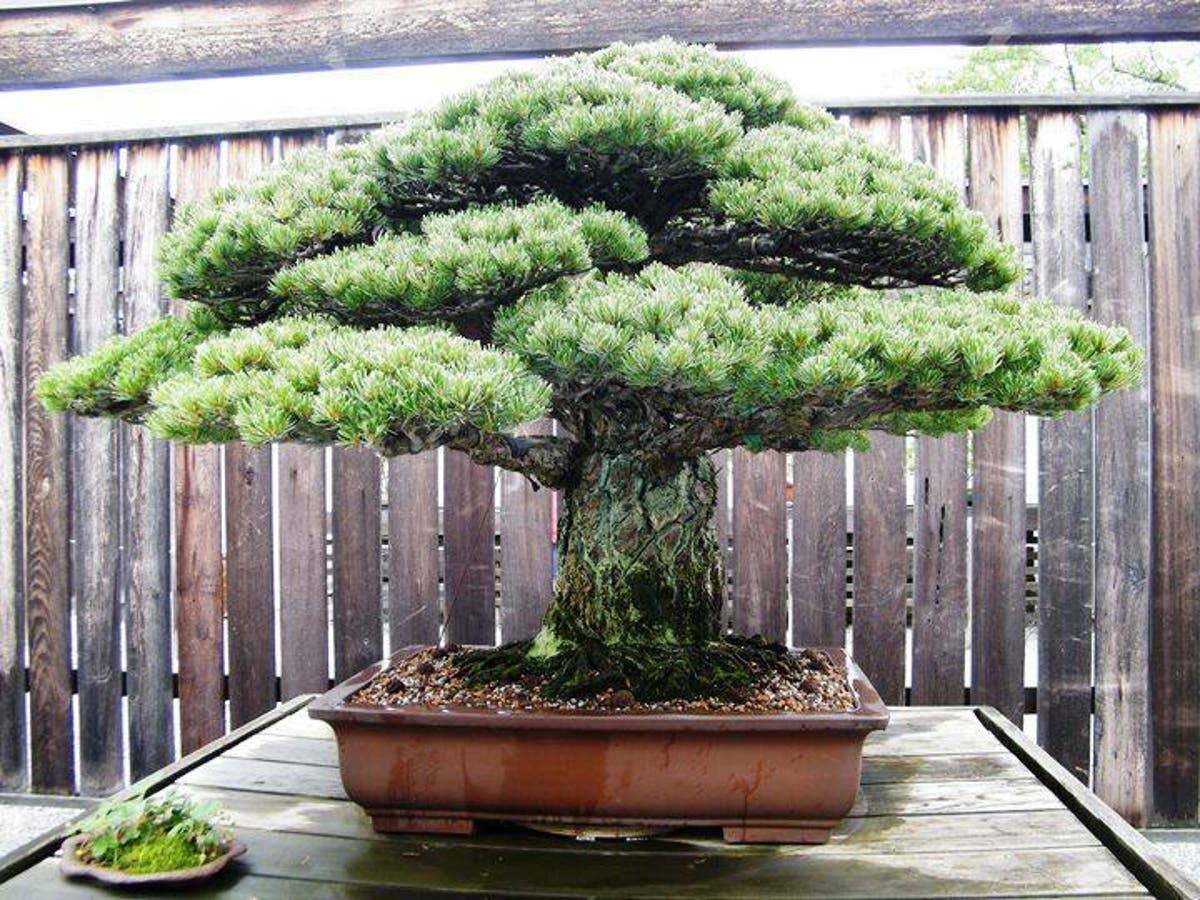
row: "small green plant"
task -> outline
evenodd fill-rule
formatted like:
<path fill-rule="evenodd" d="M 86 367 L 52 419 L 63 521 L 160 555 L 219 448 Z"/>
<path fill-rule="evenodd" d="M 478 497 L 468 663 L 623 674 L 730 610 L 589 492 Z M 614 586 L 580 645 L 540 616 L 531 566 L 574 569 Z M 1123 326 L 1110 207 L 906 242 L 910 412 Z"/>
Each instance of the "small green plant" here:
<path fill-rule="evenodd" d="M 214 801 L 200 802 L 169 792 L 153 798 L 138 797 L 130 800 L 103 803 L 92 816 L 74 826 L 71 833 L 83 835 L 77 851 L 81 861 L 134 874 L 165 872 L 196 867 L 212 861 L 224 852 L 230 839 L 229 832 L 216 821 L 221 806 Z"/>

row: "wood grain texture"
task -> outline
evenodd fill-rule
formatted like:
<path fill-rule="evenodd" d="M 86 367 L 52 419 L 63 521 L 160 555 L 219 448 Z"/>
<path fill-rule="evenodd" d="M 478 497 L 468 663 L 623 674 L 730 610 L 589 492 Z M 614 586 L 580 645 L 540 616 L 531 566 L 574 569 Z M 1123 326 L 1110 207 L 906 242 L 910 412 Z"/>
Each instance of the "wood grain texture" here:
<path fill-rule="evenodd" d="M 1093 783 L 1096 794 L 1136 827 L 1145 823 L 1148 783 L 1151 522 L 1150 517 L 1150 384 L 1146 377 L 1139 386 L 1105 398 L 1095 411 L 1096 570 L 1095 577 L 1095 715 Z M 1139 346 L 1149 347 L 1149 315 L 1143 227 L 1144 212 L 1139 141 L 1145 119 L 1132 112 L 1095 112 L 1088 115 L 1093 314 L 1097 320 L 1128 328 Z"/>
<path fill-rule="evenodd" d="M 730 451 L 724 448 L 713 451 L 709 454 L 717 484 L 717 497 L 712 519 L 715 536 L 720 549 L 723 567 L 722 578 L 722 604 L 720 618 L 720 629 L 723 634 L 731 627 L 732 613 L 731 594 L 729 585 L 732 574 L 732 550 L 730 540 L 731 527 L 730 518 Z"/>
<path fill-rule="evenodd" d="M 1038 742 L 1086 784 L 1089 778 L 1091 717 L 1094 484 L 1092 413 L 1088 411 L 1039 422 L 1038 657 Z M 1080 168 L 1080 123 L 1077 115 L 1068 111 L 1031 114 L 1027 119 L 1031 168 L 1030 197 L 1034 292 L 1040 297 L 1083 312 L 1089 308 L 1083 186 Z"/>
<path fill-rule="evenodd" d="M 124 778 L 121 694 L 120 580 L 120 528 L 119 433 L 116 421 L 80 418 L 71 422 L 72 489 L 71 507 L 74 553 L 71 564 L 75 602 L 78 673 L 79 739 L 79 793 L 105 797 L 122 785 Z M 120 244 L 118 149 L 110 147 L 82 150 L 75 160 L 75 309 L 72 351 L 87 354 L 118 333 Z"/>
<path fill-rule="evenodd" d="M 493 468 L 474 464 L 464 453 L 446 449 L 444 456 L 444 503 L 446 635 L 449 642 L 473 644 L 495 644 L 495 609 L 496 593 L 494 559 L 495 541 Z"/>
<path fill-rule="evenodd" d="M 226 589 L 229 673 L 229 712 L 231 728 L 255 718 L 275 704 L 275 604 L 272 515 L 272 452 L 270 447 L 251 448 L 241 443 L 232 443 L 225 449 L 226 559 Z M 272 144 L 270 138 L 247 137 L 229 140 L 226 147 L 226 182 L 236 183 L 258 174 L 272 162 Z"/>
<path fill-rule="evenodd" d="M 847 561 L 846 455 L 810 452 L 793 454 L 793 482 L 791 586 L 792 642 L 795 646 L 844 646 L 846 641 L 847 593 L 846 575 Z"/>
<path fill-rule="evenodd" d="M 419 454 L 394 457 L 388 460 L 389 623 L 390 645 L 393 650 L 411 644 L 439 644 L 442 630 L 439 594 L 439 521 L 438 499 L 439 453 L 435 450 Z"/>
<path fill-rule="evenodd" d="M 967 436 L 950 435 L 940 438 L 917 436 L 914 499 L 913 551 L 912 702 L 918 704 L 958 705 L 964 701 L 966 638 L 968 604 L 967 551 Z M 965 175 L 965 137 L 962 113 L 952 112 L 915 116 L 912 121 L 914 158 L 932 168 L 962 193 Z"/>
<path fill-rule="evenodd" d="M 225 585 L 221 547 L 221 455 L 219 446 L 174 446 L 174 477 L 176 625 L 178 652 L 180 749 L 186 755 L 225 732 L 224 675 L 224 637 Z M 175 195 L 180 203 L 199 198 L 219 184 L 219 143 L 197 142 L 178 146 Z"/>
<path fill-rule="evenodd" d="M 330 673 L 328 632 L 329 622 L 328 573 L 327 569 L 326 452 L 323 448 L 281 443 L 277 449 L 277 497 L 279 529 L 279 622 L 281 695 L 284 701 L 302 693 L 325 691 Z M 280 142 L 283 159 L 307 147 L 325 146 L 324 134 L 285 135 Z"/>
<path fill-rule="evenodd" d="M 23 166 L 20 154 L 0 154 L 0 717 L 0 791 L 23 792 L 27 784 L 24 623 L 22 472 L 23 404 L 21 344 L 22 328 L 22 214 Z"/>
<path fill-rule="evenodd" d="M 905 468 L 905 438 L 876 432 L 871 435 L 871 449 L 854 453 L 853 655 L 888 704 L 903 704 L 905 689 L 906 582 L 907 578 Z M 901 146 L 901 120 L 899 116 L 854 115 L 850 119 L 851 126 L 865 135 L 870 141 L 898 153 Z"/>
<path fill-rule="evenodd" d="M 25 481 L 25 587 L 30 699 L 31 774 L 32 789 L 48 793 L 69 793 L 74 789 L 73 728 L 72 716 L 68 497 L 69 493 L 68 430 L 66 418 L 48 413 L 33 393 L 33 386 L 39 375 L 68 354 L 68 158 L 62 153 L 26 156 L 27 277 L 24 301 Z"/>
<path fill-rule="evenodd" d="M 1025 447 L 1024 416 L 998 411 L 991 422 L 973 436 L 974 458 L 972 524 L 972 590 L 971 647 L 972 703 L 993 705 L 1017 724 L 1024 714 L 1025 505 Z M 1019 245 L 1022 239 L 1019 119 L 1014 112 L 970 114 L 967 119 L 970 205 L 981 213 L 1002 239 Z"/>
<path fill-rule="evenodd" d="M 1194 822 L 1200 790 L 1200 581 L 1196 561 L 1200 556 L 1200 412 L 1196 399 L 1200 394 L 1200 256 L 1195 252 L 1200 243 L 1200 112 L 1156 112 L 1149 117 L 1149 193 L 1151 304 L 1152 462 L 1153 608 L 1151 654 L 1155 664 L 1152 675 L 1153 819 Z"/>
<path fill-rule="evenodd" d="M 147 429 L 122 425 L 125 631 L 130 775 L 135 781 L 174 760 L 174 738 L 170 539 L 170 444 L 152 439 Z M 164 142 L 129 146 L 124 187 L 124 332 L 132 334 L 148 326 L 165 312 L 157 266 L 158 249 L 170 218 L 169 171 L 169 148 Z"/>
<path fill-rule="evenodd" d="M 379 457 L 366 449 L 335 447 L 332 452 L 331 474 L 332 508 L 332 550 L 334 657 L 335 680 L 341 681 L 383 656 L 382 619 L 381 544 L 381 472 Z"/>
<path fill-rule="evenodd" d="M 733 632 L 748 636 L 759 635 L 768 640 L 783 642 L 787 640 L 788 614 L 787 576 L 786 454 L 770 451 L 755 453 L 739 448 L 732 452 L 732 487 L 733 499 L 732 522 L 734 572 L 731 595 Z"/>
<path fill-rule="evenodd" d="M 743 0 L 717 0 L 698 6 L 628 0 L 607 3 L 604 16 L 596 16 L 594 6 L 581 0 L 565 0 L 549 8 L 532 0 L 506 3 L 502 16 L 485 0 L 416 1 L 394 6 L 351 0 L 331 5 L 320 0 L 241 0 L 223 3 L 219 16 L 201 0 L 184 0 L 167 6 L 155 3 L 68 5 L 8 10 L 0 18 L 0 57 L 10 61 L 0 85 L 14 87 L 333 67 L 454 57 L 558 52 L 671 35 L 682 40 L 771 46 L 910 41 L 977 43 L 1150 38 L 1182 39 L 1200 33 L 1200 16 L 1187 0 L 1114 3 L 1097 0 L 1014 0 L 1002 7 L 979 0 L 935 0 L 923 4 L 918 14 L 901 0 L 839 0 L 771 7 L 769 11 Z"/>
<path fill-rule="evenodd" d="M 554 492 L 545 488 L 535 490 L 528 480 L 516 473 L 499 470 L 501 508 L 499 514 L 500 554 L 500 618 L 501 638 L 506 642 L 532 637 L 537 633 L 552 593 L 554 536 L 553 532 Z M 548 434 L 552 432 L 552 421 L 544 420 L 520 429 L 519 433 Z"/>

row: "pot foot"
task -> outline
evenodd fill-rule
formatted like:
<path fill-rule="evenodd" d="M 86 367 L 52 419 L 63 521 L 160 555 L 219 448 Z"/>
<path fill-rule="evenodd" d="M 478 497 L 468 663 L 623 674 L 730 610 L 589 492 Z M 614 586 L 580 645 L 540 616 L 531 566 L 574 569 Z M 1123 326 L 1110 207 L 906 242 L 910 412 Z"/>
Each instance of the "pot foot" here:
<path fill-rule="evenodd" d="M 471 835 L 476 831 L 476 823 L 473 819 L 463 818 L 442 818 L 419 816 L 385 815 L 372 815 L 373 830 L 379 833 L 413 833 Z"/>
<path fill-rule="evenodd" d="M 790 844 L 826 844 L 831 836 L 832 826 L 781 827 L 767 826 L 729 826 L 723 828 L 723 838 L 726 843 L 767 843 Z"/>

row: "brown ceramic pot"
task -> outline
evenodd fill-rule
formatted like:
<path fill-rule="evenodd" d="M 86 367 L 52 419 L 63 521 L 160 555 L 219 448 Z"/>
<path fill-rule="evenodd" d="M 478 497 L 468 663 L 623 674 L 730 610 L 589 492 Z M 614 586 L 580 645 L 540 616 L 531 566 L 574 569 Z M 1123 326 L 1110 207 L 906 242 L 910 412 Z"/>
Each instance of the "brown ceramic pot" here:
<path fill-rule="evenodd" d="M 363 670 L 309 705 L 310 716 L 330 723 L 336 733 L 343 784 L 349 797 L 367 810 L 377 831 L 472 833 L 478 820 L 502 820 L 568 832 L 633 833 L 687 826 L 719 826 L 732 842 L 823 843 L 854 803 L 859 785 L 863 741 L 871 731 L 885 728 L 890 717 L 876 690 L 842 649 L 827 649 L 837 663 L 846 663 L 859 702 L 855 710 L 833 713 L 711 714 L 532 711 L 506 711 L 459 707 L 392 707 L 351 704 L 346 700 L 384 666 L 383 662 Z M 410 647 L 396 652 L 400 658 L 422 648 Z"/>

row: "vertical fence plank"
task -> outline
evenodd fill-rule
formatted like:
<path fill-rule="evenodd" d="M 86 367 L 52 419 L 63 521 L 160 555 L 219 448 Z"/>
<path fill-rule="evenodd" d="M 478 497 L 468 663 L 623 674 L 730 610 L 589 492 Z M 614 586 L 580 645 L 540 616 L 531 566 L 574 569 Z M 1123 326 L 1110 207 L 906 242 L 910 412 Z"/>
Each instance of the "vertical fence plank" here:
<path fill-rule="evenodd" d="M 1149 208 L 1150 218 L 1152 434 L 1153 461 L 1152 510 L 1153 559 L 1152 684 L 1153 803 L 1155 819 L 1194 822 L 1200 790 L 1200 583 L 1195 567 L 1200 554 L 1200 393 L 1200 195 L 1200 114 L 1193 110 L 1153 111 L 1149 118 Z"/>
<path fill-rule="evenodd" d="M 972 523 L 972 620 L 971 641 L 972 703 L 993 705 L 1019 726 L 1024 710 L 1025 528 L 1025 447 L 1024 418 L 1020 414 L 997 412 L 990 423 L 975 434 Z M 1002 239 L 1020 246 L 1022 239 L 1019 122 L 1016 112 L 972 113 L 968 117 L 970 201 Z"/>
<path fill-rule="evenodd" d="M 282 699 L 286 700 L 301 693 L 323 691 L 327 687 L 329 675 L 328 631 L 329 627 L 326 543 L 326 477 L 324 448 L 282 443 L 277 450 L 277 499 L 279 523 L 279 632 Z M 324 145 L 324 135 L 291 135 L 281 139 L 281 151 L 284 159 L 305 148 Z"/>
<path fill-rule="evenodd" d="M 223 677 L 223 625 L 225 590 L 221 549 L 221 487 L 219 447 L 209 445 L 195 446 L 175 445 L 174 454 L 175 563 L 176 569 L 176 624 L 178 649 L 180 737 L 181 751 L 186 754 L 225 733 Z M 213 140 L 183 143 L 178 147 L 177 199 L 180 203 L 200 198 L 217 185 L 219 177 L 219 144 Z"/>
<path fill-rule="evenodd" d="M 122 426 L 122 447 L 124 471 L 124 581 L 130 777 L 135 781 L 169 763 L 174 757 L 170 543 L 170 444 L 152 439 L 146 428 Z M 164 310 L 157 266 L 158 249 L 170 217 L 169 172 L 169 146 L 164 143 L 132 144 L 128 149 L 125 187 L 124 332 L 137 333 L 159 318 Z"/>
<path fill-rule="evenodd" d="M 1092 417 L 1089 411 L 1039 423 L 1038 626 L 1038 741 L 1069 770 L 1086 783 L 1089 777 L 1092 655 L 1093 507 Z M 1081 178 L 1079 120 L 1075 112 L 1030 113 L 1028 123 L 1031 168 L 1030 206 L 1035 294 L 1086 313 L 1088 307 L 1083 187 Z"/>
<path fill-rule="evenodd" d="M 734 633 L 759 636 L 772 641 L 786 642 L 788 609 L 787 586 L 786 454 L 770 451 L 754 453 L 738 447 L 732 454 L 733 476 L 733 519 L 734 567 L 732 595 L 732 620 Z"/>
<path fill-rule="evenodd" d="M 914 499 L 914 549 L 912 659 L 912 703 L 954 705 L 963 703 L 965 680 L 965 646 L 968 603 L 967 556 L 967 444 L 965 435 L 950 435 L 942 438 L 918 437 L 916 441 L 916 473 Z M 962 193 L 965 174 L 965 139 L 961 112 L 918 115 L 912 119 L 915 157 L 930 166 Z"/>
<path fill-rule="evenodd" d="M 730 544 L 730 515 L 729 500 L 730 450 L 722 448 L 711 452 L 709 457 L 714 469 L 714 474 L 717 484 L 717 495 L 712 520 L 714 531 L 720 552 L 723 566 L 721 579 L 722 599 L 720 618 L 720 630 L 723 635 L 731 626 L 732 609 L 729 582 L 732 570 L 732 554 Z"/>
<path fill-rule="evenodd" d="M 495 640 L 495 603 L 493 471 L 491 467 L 477 465 L 460 451 L 446 450 L 444 458 L 444 503 L 446 627 L 448 641 L 469 644 L 492 644 Z"/>
<path fill-rule="evenodd" d="M 21 305 L 22 225 L 21 217 L 22 159 L 19 152 L 0 155 L 0 791 L 23 791 L 26 786 L 26 729 L 24 651 L 24 600 L 22 578 L 22 547 L 23 527 L 21 466 L 23 409 L 21 367 L 22 310 Z"/>
<path fill-rule="evenodd" d="M 226 595 L 229 648 L 229 707 L 230 727 L 237 727 L 273 707 L 275 700 L 275 644 L 272 509 L 272 455 L 270 446 L 251 448 L 240 442 L 227 446 L 225 455 L 226 551 Z M 255 176 L 270 164 L 273 144 L 268 137 L 230 138 L 226 148 L 226 179 L 232 183 Z"/>
<path fill-rule="evenodd" d="M 846 453 L 808 452 L 793 454 L 794 498 L 792 516 L 792 643 L 797 646 L 823 646 L 844 647 L 846 639 L 846 579 L 847 557 Z"/>
<path fill-rule="evenodd" d="M 74 786 L 73 731 L 70 676 L 71 662 L 69 558 L 67 422 L 64 417 L 47 413 L 32 391 L 38 375 L 68 354 L 68 161 L 63 153 L 37 153 L 26 157 L 26 198 L 28 205 L 28 242 L 24 345 L 25 431 L 25 588 L 30 675 L 30 729 L 32 746 L 31 783 L 34 790 L 50 793 L 70 793 Z"/>
<path fill-rule="evenodd" d="M 438 452 L 433 450 L 418 454 L 393 457 L 388 462 L 389 610 L 391 648 L 395 650 L 413 644 L 438 644 L 440 635 L 439 583 Z"/>
<path fill-rule="evenodd" d="M 545 487 L 535 491 L 527 479 L 515 472 L 499 471 L 502 505 L 499 525 L 500 535 L 500 564 L 501 636 L 505 642 L 534 637 L 551 598 L 553 574 L 552 518 L 554 494 Z M 552 430 L 551 420 L 543 420 L 521 430 L 528 434 L 549 434 Z"/>
<path fill-rule="evenodd" d="M 871 436 L 871 450 L 854 453 L 853 657 L 889 704 L 903 704 L 905 691 L 906 589 L 907 550 L 906 545 L 905 437 L 874 432 Z M 852 116 L 852 125 L 875 143 L 897 152 L 900 148 L 900 116 L 891 115 Z"/>
<path fill-rule="evenodd" d="M 370 450 L 335 446 L 332 457 L 333 625 L 335 676 L 339 681 L 379 660 L 383 653 L 382 630 L 381 538 L 381 474 L 379 457 Z"/>
<path fill-rule="evenodd" d="M 121 691 L 120 616 L 120 533 L 119 434 L 116 422 L 103 419 L 77 419 L 71 423 L 72 467 L 71 518 L 74 531 L 74 555 L 71 562 L 76 610 L 80 757 L 79 792 L 103 797 L 120 787 L 124 778 Z M 118 332 L 119 242 L 120 242 L 118 149 L 112 145 L 81 149 L 75 161 L 76 267 L 73 353 L 89 353 Z"/>
<path fill-rule="evenodd" d="M 1147 378 L 1137 387 L 1109 397 L 1097 408 L 1095 416 L 1096 475 L 1095 672 L 1094 791 L 1136 827 L 1144 824 L 1147 796 L 1149 672 L 1150 468 L 1149 382 Z M 1088 114 L 1093 297 L 1093 313 L 1099 321 L 1126 327 L 1140 346 L 1149 346 L 1147 287 L 1143 233 L 1144 210 L 1139 149 L 1142 114 L 1122 111 L 1097 111 Z"/>

